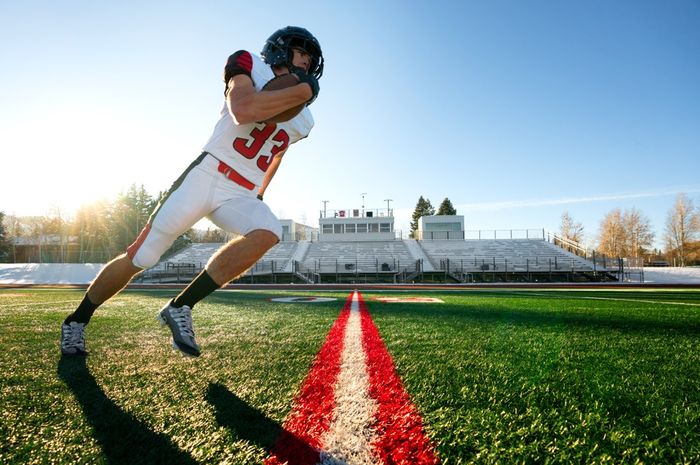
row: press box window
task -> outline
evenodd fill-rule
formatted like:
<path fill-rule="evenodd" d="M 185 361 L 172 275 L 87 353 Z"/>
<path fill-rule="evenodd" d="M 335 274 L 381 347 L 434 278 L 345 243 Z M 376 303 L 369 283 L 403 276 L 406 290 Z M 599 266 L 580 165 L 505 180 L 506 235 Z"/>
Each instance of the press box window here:
<path fill-rule="evenodd" d="M 329 234 L 333 233 L 333 225 L 329 224 L 324 224 L 323 227 L 323 233 L 325 234 Z"/>

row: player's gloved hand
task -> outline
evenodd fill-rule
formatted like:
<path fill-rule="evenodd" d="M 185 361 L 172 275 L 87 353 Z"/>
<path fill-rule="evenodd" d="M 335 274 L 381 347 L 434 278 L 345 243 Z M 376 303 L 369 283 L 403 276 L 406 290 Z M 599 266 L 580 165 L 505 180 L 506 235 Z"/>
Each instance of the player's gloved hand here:
<path fill-rule="evenodd" d="M 263 195 L 261 194 L 257 194 L 257 199 L 262 201 L 263 199 Z"/>
<path fill-rule="evenodd" d="M 312 96 L 307 102 L 307 106 L 311 104 L 317 97 L 320 89 L 318 81 L 314 76 L 310 75 L 301 69 L 295 68 L 293 72 L 299 79 L 299 82 L 308 84 L 311 88 L 312 92 Z"/>

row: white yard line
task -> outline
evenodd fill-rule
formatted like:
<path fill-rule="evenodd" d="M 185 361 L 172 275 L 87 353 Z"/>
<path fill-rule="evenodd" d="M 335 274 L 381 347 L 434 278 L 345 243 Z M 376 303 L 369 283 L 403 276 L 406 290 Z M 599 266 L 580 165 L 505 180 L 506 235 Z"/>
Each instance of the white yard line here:
<path fill-rule="evenodd" d="M 636 299 L 630 299 L 606 297 L 583 296 L 575 295 L 557 296 L 553 294 L 548 294 L 525 292 L 513 292 L 510 294 L 525 296 L 535 296 L 550 297 L 555 296 L 559 298 L 585 299 L 588 300 L 599 300 L 618 301 L 639 303 L 662 304 L 669 305 L 692 306 L 700 306 L 700 303 L 675 302 L 650 300 Z"/>
<path fill-rule="evenodd" d="M 322 442 L 323 446 L 320 465 L 370 465 L 379 463 L 372 446 L 374 432 L 371 427 L 376 411 L 376 403 L 369 395 L 369 379 L 366 358 L 362 344 L 362 332 L 358 296 L 355 292 L 352 302 L 344 339 L 344 349 L 342 354 L 340 371 L 335 389 L 336 407 L 331 425 Z"/>
<path fill-rule="evenodd" d="M 700 306 L 700 304 L 696 303 L 677 302 L 661 301 L 648 300 L 634 299 L 610 298 L 606 297 L 601 297 L 581 296 L 580 299 L 599 300 L 621 301 L 628 302 L 646 303 L 657 304 L 676 305 L 687 306 Z"/>

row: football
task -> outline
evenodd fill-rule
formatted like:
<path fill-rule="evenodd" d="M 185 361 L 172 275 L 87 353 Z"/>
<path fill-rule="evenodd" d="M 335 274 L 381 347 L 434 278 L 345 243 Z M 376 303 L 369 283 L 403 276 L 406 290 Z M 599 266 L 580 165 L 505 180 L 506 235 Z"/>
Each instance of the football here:
<path fill-rule="evenodd" d="M 284 74 L 275 77 L 266 83 L 262 89 L 262 91 L 268 91 L 284 89 L 299 84 L 299 80 L 297 76 L 293 74 Z M 288 121 L 298 115 L 303 110 L 306 105 L 305 101 L 304 103 L 297 105 L 267 119 L 265 122 L 278 123 Z"/>

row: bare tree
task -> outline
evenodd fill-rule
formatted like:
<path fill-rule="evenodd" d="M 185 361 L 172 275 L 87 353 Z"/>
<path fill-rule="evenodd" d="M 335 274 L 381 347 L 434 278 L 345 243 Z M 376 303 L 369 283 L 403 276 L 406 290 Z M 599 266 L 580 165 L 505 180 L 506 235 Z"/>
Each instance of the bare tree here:
<path fill-rule="evenodd" d="M 616 257 L 639 257 L 650 251 L 655 238 L 650 221 L 640 210 L 633 208 L 623 212 L 619 209 L 613 210 L 605 216 L 601 224 L 599 236 L 599 251 L 604 254 Z"/>
<path fill-rule="evenodd" d="M 626 239 L 625 252 L 625 256 L 630 257 L 638 257 L 643 256 L 651 250 L 655 235 L 652 230 L 650 220 L 639 210 L 633 208 L 630 210 L 625 210 L 622 220 Z"/>
<path fill-rule="evenodd" d="M 561 215 L 560 236 L 565 240 L 581 244 L 584 238 L 583 231 L 584 233 L 584 227 L 582 223 L 574 221 L 574 220 L 567 210 Z M 564 248 L 570 249 L 570 247 L 565 245 Z"/>
<path fill-rule="evenodd" d="M 601 222 L 599 236 L 598 247 L 598 251 L 606 255 L 613 257 L 621 257 L 625 255 L 625 243 L 626 243 L 624 231 L 623 216 L 619 208 L 613 210 L 606 215 Z"/>
<path fill-rule="evenodd" d="M 694 206 L 692 199 L 682 192 L 677 197 L 674 205 L 667 215 L 665 232 L 666 252 L 668 256 L 678 259 L 679 266 L 684 266 L 687 258 L 689 244 L 695 240 L 700 232 L 700 213 Z"/>

